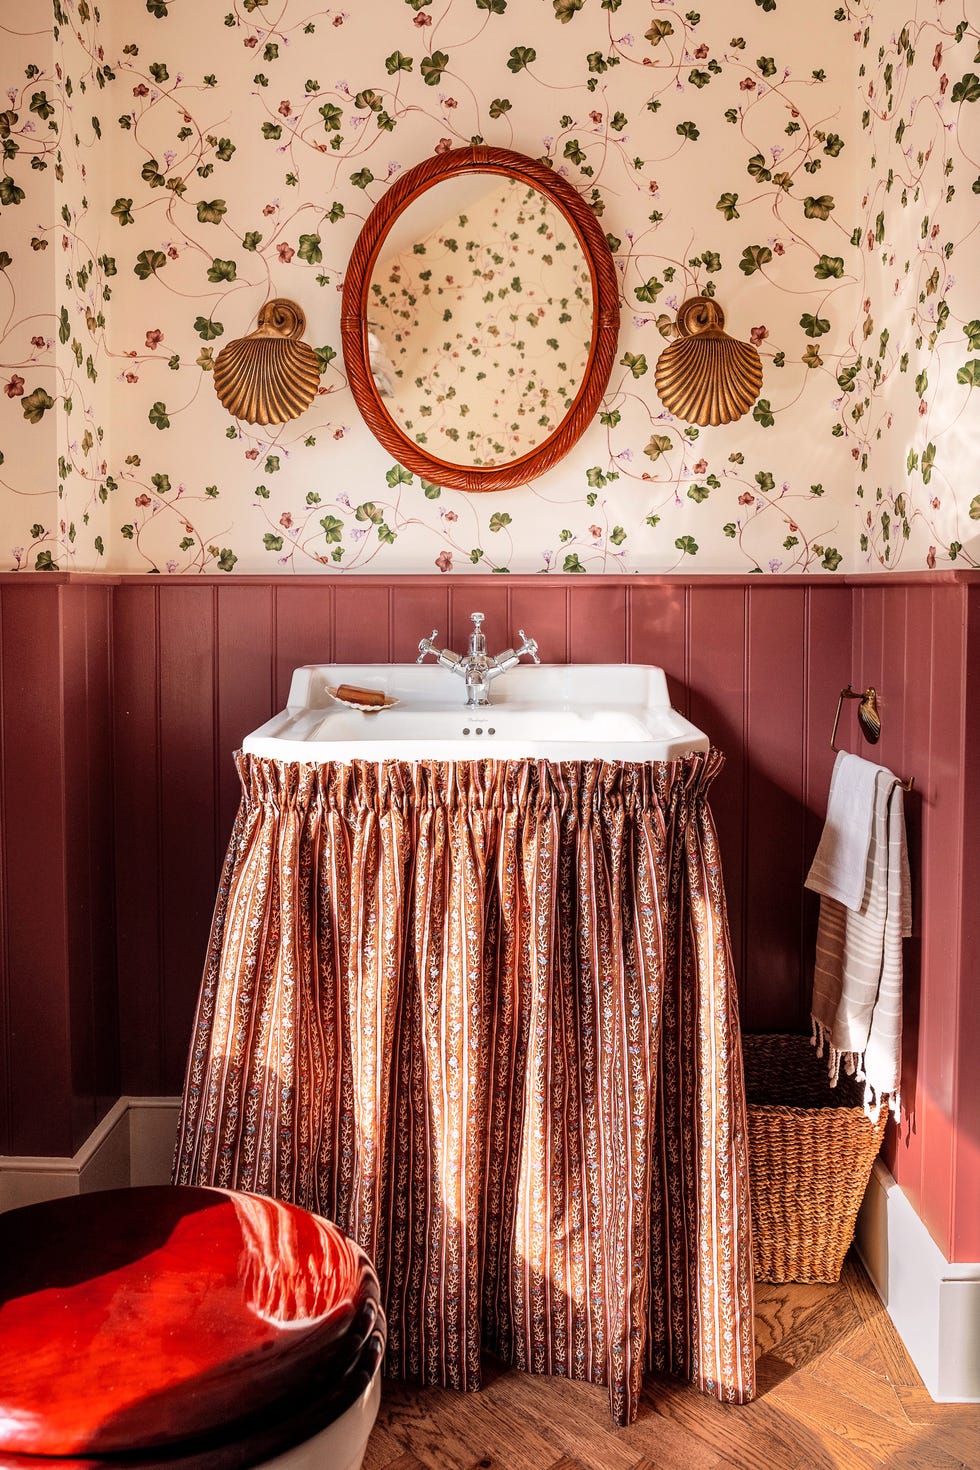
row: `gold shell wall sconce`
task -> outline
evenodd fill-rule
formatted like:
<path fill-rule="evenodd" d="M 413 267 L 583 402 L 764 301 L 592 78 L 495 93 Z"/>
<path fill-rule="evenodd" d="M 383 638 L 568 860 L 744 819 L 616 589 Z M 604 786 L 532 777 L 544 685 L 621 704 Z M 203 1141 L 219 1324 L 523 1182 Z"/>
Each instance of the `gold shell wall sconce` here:
<path fill-rule="evenodd" d="M 214 388 L 221 403 L 234 417 L 261 426 L 282 424 L 301 415 L 313 402 L 319 383 L 319 365 L 314 349 L 300 339 L 306 327 L 305 314 L 298 304 L 286 298 L 276 298 L 267 302 L 259 313 L 256 331 L 225 345 L 214 363 Z"/>
<path fill-rule="evenodd" d="M 674 339 L 664 348 L 656 364 L 655 379 L 656 390 L 665 407 L 683 421 L 704 427 L 728 424 L 744 415 L 757 400 L 763 381 L 761 357 L 755 347 L 731 337 L 724 331 L 725 315 L 719 304 L 712 298 L 697 296 L 686 300 L 678 310 Z"/>

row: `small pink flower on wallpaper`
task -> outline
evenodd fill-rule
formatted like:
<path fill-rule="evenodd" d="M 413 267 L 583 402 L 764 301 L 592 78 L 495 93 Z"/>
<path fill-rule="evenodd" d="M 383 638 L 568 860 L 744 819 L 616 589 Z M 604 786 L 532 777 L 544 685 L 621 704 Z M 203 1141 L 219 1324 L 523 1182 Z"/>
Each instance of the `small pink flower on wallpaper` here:
<path fill-rule="evenodd" d="M 758 347 L 769 335 L 766 325 L 760 325 L 751 328 L 750 335 L 751 344 Z"/>
<path fill-rule="evenodd" d="M 754 90 L 756 86 L 756 83 L 754 79 L 750 77 L 745 77 L 740 83 L 740 89 L 744 91 Z"/>
<path fill-rule="evenodd" d="M 280 517 L 279 524 L 286 529 L 290 529 L 293 525 L 293 518 L 291 512 L 285 510 Z"/>
<path fill-rule="evenodd" d="M 702 43 L 695 50 L 694 55 L 696 59 L 703 59 L 707 57 L 709 53 L 709 49 L 706 44 Z"/>
<path fill-rule="evenodd" d="M 292 112 L 291 103 L 288 99 L 285 99 L 280 102 L 278 110 L 279 114 L 284 117 L 288 117 Z"/>
<path fill-rule="evenodd" d="M 142 493 L 134 499 L 137 507 L 144 508 L 150 506 L 152 502 L 150 497 L 147 493 Z"/>
<path fill-rule="evenodd" d="M 259 449 L 251 448 L 244 453 L 247 460 L 257 460 L 259 456 Z"/>
<path fill-rule="evenodd" d="M 276 205 L 272 204 L 268 204 L 263 207 L 263 216 L 270 216 L 276 212 Z"/>
<path fill-rule="evenodd" d="M 705 459 L 699 459 L 694 467 L 694 474 L 699 475 L 703 475 L 708 466 L 708 461 Z"/>
<path fill-rule="evenodd" d="M 251 49 L 256 47 L 258 43 L 258 39 L 255 37 L 249 37 L 244 40 L 243 45 L 247 48 Z"/>
<path fill-rule="evenodd" d="M 602 535 L 602 528 L 598 525 L 595 524 L 590 526 L 589 530 L 592 537 L 596 539 L 600 539 Z"/>
<path fill-rule="evenodd" d="M 936 45 L 935 51 L 932 60 L 932 65 L 935 70 L 938 71 L 942 62 L 943 50 L 942 43 Z"/>
<path fill-rule="evenodd" d="M 14 374 L 6 385 L 4 390 L 7 397 L 12 399 L 16 397 L 23 396 L 25 383 L 24 377 Z"/>
<path fill-rule="evenodd" d="M 131 372 L 124 373 L 124 381 L 128 384 L 136 384 L 139 380 L 138 374 Z"/>
<path fill-rule="evenodd" d="M 279 260 L 283 263 L 289 263 L 294 256 L 295 252 L 293 248 L 286 242 L 281 242 L 278 247 L 278 254 Z"/>
<path fill-rule="evenodd" d="M 741 494 L 738 498 L 738 503 L 745 506 L 754 504 L 754 493 L 746 491 Z"/>
<path fill-rule="evenodd" d="M 453 559 L 452 555 L 448 550 L 444 550 L 439 554 L 435 560 L 435 564 L 441 572 L 445 573 L 451 571 L 453 566 Z"/>
<path fill-rule="evenodd" d="M 43 349 L 47 345 L 45 337 L 39 336 L 33 336 L 31 339 L 31 345 L 37 349 Z"/>
<path fill-rule="evenodd" d="M 935 546 L 929 546 L 926 561 L 929 570 L 934 570 L 936 563 L 936 550 Z"/>
<path fill-rule="evenodd" d="M 140 83 L 135 87 L 133 89 L 133 95 L 137 97 L 145 97 L 149 95 L 149 89 L 144 83 Z"/>
<path fill-rule="evenodd" d="M 444 510 L 442 513 L 443 519 L 449 522 L 456 522 L 458 519 L 458 514 L 452 510 Z"/>
<path fill-rule="evenodd" d="M 416 27 L 423 28 L 432 25 L 431 17 L 424 13 L 419 13 L 414 18 L 414 23 Z"/>
<path fill-rule="evenodd" d="M 444 137 L 438 140 L 434 151 L 436 155 L 446 153 L 452 149 L 452 140 L 448 138 Z"/>
<path fill-rule="evenodd" d="M 146 332 L 145 343 L 146 347 L 154 351 L 163 339 L 164 333 L 159 329 L 151 329 Z"/>

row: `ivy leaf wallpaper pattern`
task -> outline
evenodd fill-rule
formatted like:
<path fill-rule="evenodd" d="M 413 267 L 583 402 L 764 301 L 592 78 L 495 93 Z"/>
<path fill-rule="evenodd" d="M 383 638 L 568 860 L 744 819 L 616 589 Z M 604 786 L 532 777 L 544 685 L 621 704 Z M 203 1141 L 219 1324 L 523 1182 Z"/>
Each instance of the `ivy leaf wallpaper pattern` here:
<path fill-rule="evenodd" d="M 733 3 L 700 11 L 654 0 L 581 0 L 532 6 L 512 0 L 378 0 L 344 10 L 300 0 L 228 0 L 228 9 L 169 0 L 99 8 L 88 0 L 54 0 L 47 29 L 7 0 L 0 6 L 4 94 L 0 102 L 0 341 L 0 550 L 5 568 L 277 573 L 367 571 L 826 571 L 980 564 L 980 505 L 975 478 L 980 339 L 976 238 L 980 97 L 977 27 L 961 0 Z M 360 421 L 338 357 L 340 290 L 349 253 L 367 214 L 398 173 L 425 157 L 478 139 L 547 160 L 596 210 L 616 260 L 624 311 L 616 366 L 596 422 L 566 459 L 524 489 L 476 497 L 442 489 L 394 465 Z M 695 292 L 719 296 L 733 334 L 754 342 L 764 359 L 764 390 L 749 416 L 726 428 L 699 430 L 671 418 L 654 394 L 652 370 L 680 303 Z M 214 396 L 210 370 L 221 339 L 244 334 L 271 295 L 291 295 L 303 306 L 321 366 L 320 394 L 301 420 L 265 431 L 229 420 Z"/>

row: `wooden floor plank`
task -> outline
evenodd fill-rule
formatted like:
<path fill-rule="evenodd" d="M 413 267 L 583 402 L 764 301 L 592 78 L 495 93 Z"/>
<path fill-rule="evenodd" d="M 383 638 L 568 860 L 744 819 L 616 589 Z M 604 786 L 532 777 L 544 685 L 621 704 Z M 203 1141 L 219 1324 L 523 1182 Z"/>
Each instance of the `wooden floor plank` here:
<path fill-rule="evenodd" d="M 860 1263 L 848 1259 L 840 1284 L 757 1285 L 758 1398 L 746 1406 L 721 1405 L 678 1381 L 650 1374 L 645 1382 L 637 1423 L 622 1430 L 611 1425 L 605 1388 L 524 1374 L 487 1360 L 482 1393 L 465 1395 L 385 1382 L 377 1427 L 368 1448 L 363 1470 L 977 1470 L 980 1465 L 980 1407 L 932 1403 Z"/>

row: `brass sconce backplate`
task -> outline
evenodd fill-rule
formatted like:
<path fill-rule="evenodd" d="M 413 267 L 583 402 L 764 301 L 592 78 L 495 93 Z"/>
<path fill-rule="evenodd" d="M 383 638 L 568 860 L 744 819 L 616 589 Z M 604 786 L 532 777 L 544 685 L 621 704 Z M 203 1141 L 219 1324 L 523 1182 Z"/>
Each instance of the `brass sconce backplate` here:
<path fill-rule="evenodd" d="M 222 349 L 214 363 L 214 387 L 221 404 L 235 417 L 261 426 L 281 424 L 297 417 L 309 407 L 315 397 L 319 383 L 319 365 L 315 352 L 308 344 L 299 340 L 306 327 L 305 315 L 297 303 L 285 298 L 275 298 L 266 303 L 259 313 L 257 329 L 246 337 L 235 340 Z"/>
<path fill-rule="evenodd" d="M 655 379 L 657 393 L 668 410 L 684 421 L 701 426 L 715 426 L 730 423 L 745 414 L 757 399 L 763 379 L 761 358 L 754 346 L 734 339 L 724 332 L 725 316 L 719 304 L 711 298 L 699 296 L 686 300 L 677 312 L 675 339 L 666 346 L 657 361 Z"/>

